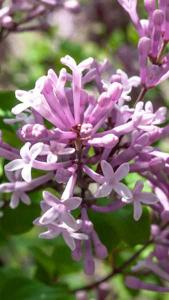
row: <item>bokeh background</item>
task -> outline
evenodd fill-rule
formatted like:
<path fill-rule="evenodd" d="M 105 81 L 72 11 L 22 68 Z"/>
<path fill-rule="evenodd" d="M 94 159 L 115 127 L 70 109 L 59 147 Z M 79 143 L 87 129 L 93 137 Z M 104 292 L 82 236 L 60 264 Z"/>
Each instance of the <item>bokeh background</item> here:
<path fill-rule="evenodd" d="M 76 15 L 62 9 L 50 15 L 48 19 L 50 26 L 48 30 L 37 32 L 28 32 L 12 34 L 0 44 L 0 129 L 3 129 L 3 137 L 5 141 L 16 147 L 20 147 L 20 142 L 16 136 L 16 126 L 12 127 L 4 123 L 3 119 L 12 116 L 10 111 L 16 102 L 14 93 L 15 89 L 31 89 L 38 78 L 46 73 L 49 68 L 59 71 L 61 67 L 60 58 L 68 54 L 75 58 L 77 62 L 91 56 L 101 61 L 107 58 L 109 62 L 108 74 L 112 74 L 118 67 L 127 72 L 129 76 L 138 75 L 138 66 L 137 47 L 138 37 L 127 15 L 115 0 L 83 0 L 81 4 L 81 11 Z M 38 230 L 34 228 L 32 222 L 40 213 L 39 203 L 41 199 L 41 189 L 31 193 L 32 205 L 28 207 L 21 204 L 16 210 L 8 209 L 9 194 L 0 194 L 0 200 L 5 201 L 0 211 L 3 215 L 0 220 L 0 300 L 67 300 L 76 298 L 69 290 L 77 288 L 110 272 L 113 265 L 118 265 L 137 249 L 139 243 L 138 236 L 140 234 L 140 245 L 144 239 L 143 231 L 148 230 L 147 219 L 141 221 L 133 231 L 132 222 L 125 229 L 125 222 L 126 214 L 110 217 L 99 215 L 96 221 L 98 225 L 100 236 L 104 236 L 105 242 L 109 247 L 109 256 L 105 263 L 97 262 L 96 275 L 88 278 L 84 275 L 81 263 L 74 262 L 71 258 L 70 252 L 61 239 L 46 241 L 38 239 Z M 141 300 L 153 299 L 158 300 L 162 299 L 167 300 L 169 296 L 153 292 L 133 291 L 124 286 L 124 276 L 118 276 L 109 281 L 107 288 L 110 292 L 106 299 L 117 299 L 128 300 L 132 299 Z M 169 107 L 169 85 L 167 80 L 156 89 L 147 93 L 146 98 L 152 100 L 155 107 L 163 105 Z M 169 153 L 169 140 L 165 139 L 158 146 Z M 3 172 L 4 160 L 0 157 L 0 183 L 5 180 Z M 89 291 L 89 300 L 99 299 L 98 290 Z M 135 175 L 128 178 L 129 187 L 139 177 Z M 142 1 L 138 1 L 140 14 L 144 15 Z M 129 239 L 123 239 L 124 227 Z M 133 94 L 133 102 L 137 94 L 137 90 Z M 131 211 L 127 211 L 128 218 Z M 151 280 L 157 281 L 156 277 Z M 126 271 L 128 275 L 130 270 Z M 118 227 L 120 227 L 120 235 Z"/>

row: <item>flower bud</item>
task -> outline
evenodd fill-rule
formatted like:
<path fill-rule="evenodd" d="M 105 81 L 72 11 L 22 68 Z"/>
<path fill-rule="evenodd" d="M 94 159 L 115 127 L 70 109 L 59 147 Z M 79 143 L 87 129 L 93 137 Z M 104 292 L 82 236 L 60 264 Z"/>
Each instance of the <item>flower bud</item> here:
<path fill-rule="evenodd" d="M 93 258 L 88 258 L 88 257 L 84 259 L 84 270 L 87 275 L 93 275 L 95 271 L 95 264 Z"/>
<path fill-rule="evenodd" d="M 156 8 L 156 0 L 144 0 L 144 4 L 146 9 L 148 13 L 152 13 Z"/>
<path fill-rule="evenodd" d="M 157 9 L 157 11 L 156 9 L 153 13 L 153 19 L 154 25 L 159 26 L 161 26 L 164 20 L 164 14 L 162 10 Z"/>
<path fill-rule="evenodd" d="M 150 52 L 150 47 L 151 43 L 150 39 L 146 37 L 142 37 L 139 41 L 138 46 L 138 48 L 140 56 L 144 56 L 144 57 L 148 56 L 149 50 Z"/>

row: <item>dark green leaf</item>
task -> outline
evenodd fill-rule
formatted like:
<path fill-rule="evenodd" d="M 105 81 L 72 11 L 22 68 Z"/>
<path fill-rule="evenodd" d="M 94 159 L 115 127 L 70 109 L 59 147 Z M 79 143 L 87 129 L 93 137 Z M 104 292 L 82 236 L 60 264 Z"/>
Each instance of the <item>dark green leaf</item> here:
<path fill-rule="evenodd" d="M 73 299 L 71 295 L 68 291 L 66 286 L 61 284 L 56 284 L 56 287 L 50 287 L 44 284 L 37 281 L 26 278 L 21 277 L 16 275 L 16 277 L 10 278 L 6 280 L 3 280 L 3 283 L 0 290 L 0 299 L 9 300 L 13 299 L 14 300 L 71 300 Z"/>
<path fill-rule="evenodd" d="M 16 209 L 12 209 L 8 207 L 4 208 L 4 217 L 0 219 L 0 229 L 6 234 L 20 234 L 29 231 L 33 226 L 33 220 L 40 215 L 40 210 L 39 205 L 35 204 L 31 204 L 30 206 L 27 206 L 23 204 L 20 204 Z"/>
<path fill-rule="evenodd" d="M 98 233 L 100 238 L 105 245 L 110 249 L 117 246 L 120 242 L 124 242 L 130 246 L 134 246 L 139 244 L 143 244 L 149 239 L 150 231 L 150 221 L 148 209 L 144 209 L 142 216 L 138 222 L 134 221 L 133 216 L 133 208 L 129 205 L 115 212 L 103 214 L 104 213 L 90 213 L 90 216 L 93 222 L 95 228 Z"/>

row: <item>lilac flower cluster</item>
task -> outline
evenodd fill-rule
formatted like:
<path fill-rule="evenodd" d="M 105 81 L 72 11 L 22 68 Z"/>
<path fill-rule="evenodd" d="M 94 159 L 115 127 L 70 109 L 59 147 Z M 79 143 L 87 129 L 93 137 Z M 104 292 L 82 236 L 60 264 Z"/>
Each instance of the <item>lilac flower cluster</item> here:
<path fill-rule="evenodd" d="M 46 17 L 52 12 L 57 9 L 62 7 L 70 11 L 75 12 L 79 10 L 79 3 L 75 0 L 18 0 L 12 0 L 8 1 L 4 0 L 0 0 L 0 33 L 1 39 L 5 38 L 10 32 L 14 32 L 38 30 L 43 30 L 47 29 L 49 25 Z"/>
<path fill-rule="evenodd" d="M 168 18 L 169 10 L 169 0 L 144 0 L 145 9 L 148 15 L 148 19 L 140 19 L 138 15 L 137 8 L 137 0 L 129 1 L 131 0 L 118 0 L 119 4 L 124 8 L 129 15 L 139 35 L 139 40 L 138 49 L 140 68 L 140 75 L 144 93 L 146 90 L 154 87 L 169 77 L 169 55 L 164 53 L 169 40 L 169 22 Z"/>
<path fill-rule="evenodd" d="M 95 267 L 94 257 L 102 259 L 107 256 L 107 250 L 101 241 L 89 216 L 89 211 L 106 213 L 120 209 L 129 204 L 133 206 L 133 216 L 136 221 L 140 219 L 142 214 L 142 204 L 151 206 L 153 210 L 158 210 L 162 214 L 169 210 L 168 198 L 169 194 L 168 174 L 169 176 L 169 155 L 154 147 L 153 143 L 169 134 L 169 126 L 160 127 L 165 121 L 166 110 L 163 106 L 154 111 L 151 102 L 144 104 L 141 100 L 133 107 L 128 106 L 131 99 L 130 94 L 133 88 L 141 84 L 140 78 L 136 76 L 130 78 L 119 69 L 108 81 L 103 80 L 103 75 L 108 62 L 98 63 L 90 57 L 78 64 L 69 56 L 65 56 L 60 61 L 67 67 L 62 69 L 58 76 L 53 70 L 49 70 L 47 75 L 38 79 L 33 89 L 29 91 L 16 90 L 16 97 L 20 102 L 11 111 L 16 115 L 16 119 L 5 119 L 7 123 L 20 123 L 20 128 L 17 133 L 23 144 L 20 151 L 3 142 L 3 136 L 0 141 L 0 156 L 10 161 L 5 167 L 5 173 L 10 182 L 0 184 L 0 193 L 11 193 L 10 207 L 15 209 L 21 200 L 26 206 L 30 204 L 29 192 L 45 185 L 46 189 L 43 192 L 43 199 L 41 203 L 42 215 L 33 222 L 42 229 L 47 228 L 44 232 L 40 233 L 40 238 L 51 239 L 61 235 L 72 251 L 72 259 L 79 260 L 83 257 L 85 273 L 93 275 Z M 130 190 L 126 184 L 125 178 L 131 172 L 136 172 L 146 178 L 152 191 L 148 192 L 144 191 L 144 185 L 142 181 L 137 181 L 134 189 Z M 102 206 L 98 204 L 98 199 L 106 197 L 110 200 L 107 205 Z M 54 185 L 57 189 L 49 192 L 47 188 Z M 72 210 L 77 210 L 77 218 L 72 215 Z M 38 170 L 43 173 L 38 176 L 33 171 Z M 95 89 L 91 88 L 94 83 Z"/>
<path fill-rule="evenodd" d="M 5 143 L 1 135 L 0 140 L 0 156 L 9 161 L 5 166 L 5 174 L 8 181 L 0 184 L 0 193 L 11 193 L 9 206 L 14 209 L 22 202 L 28 206 L 31 202 L 29 192 L 42 188 L 41 214 L 33 223 L 42 230 L 39 236 L 45 239 L 53 239 L 61 235 L 72 252 L 72 258 L 77 261 L 83 260 L 85 274 L 92 275 L 95 270 L 95 258 L 102 259 L 106 258 L 108 254 L 107 250 L 96 230 L 95 222 L 90 219 L 90 211 L 96 214 L 117 211 L 128 205 L 133 206 L 133 217 L 136 222 L 142 217 L 144 204 L 148 206 L 152 221 L 151 228 L 151 238 L 143 248 L 153 245 L 147 257 L 133 266 L 131 275 L 126 277 L 125 282 L 128 287 L 136 289 L 140 288 L 162 292 L 169 292 L 169 287 L 142 281 L 139 277 L 146 272 L 152 272 L 165 282 L 169 280 L 168 272 L 169 234 L 168 224 L 169 220 L 169 154 L 161 151 L 155 143 L 169 135 L 169 127 L 166 123 L 167 110 L 164 106 L 154 110 L 153 105 L 150 101 L 143 102 L 145 93 L 169 77 L 169 64 L 166 49 L 168 41 L 168 14 L 169 0 L 145 0 L 145 7 L 148 14 L 148 20 L 139 20 L 136 0 L 117 0 L 130 16 L 139 35 L 138 49 L 140 68 L 140 77 L 136 76 L 129 78 L 125 72 L 118 70 L 108 78 L 104 74 L 108 65 L 107 60 L 100 64 L 94 58 L 89 58 L 77 64 L 71 56 L 62 57 L 61 62 L 65 67 L 61 69 L 59 75 L 50 69 L 47 74 L 37 80 L 33 89 L 29 91 L 17 90 L 16 97 L 20 102 L 11 111 L 17 117 L 3 120 L 9 124 L 18 124 L 17 135 L 23 144 L 20 150 Z M 20 9 L 29 21 L 58 5 L 63 5 L 63 1 L 42 1 L 12 1 L 12 7 L 0 9 L 0 22 L 7 20 L 5 30 L 11 30 L 10 22 L 14 22 L 15 7 Z M 146 180 L 146 185 L 149 191 L 145 190 L 144 180 L 137 180 L 132 190 L 127 185 L 127 178 L 132 173 L 136 173 Z M 132 99 L 132 92 L 135 87 L 140 87 L 141 91 L 137 99 Z M 88 299 L 84 291 L 77 294 L 77 299 Z M 98 293 L 102 293 L 101 285 L 98 285 Z M 105 205 L 99 203 L 100 198 L 105 201 Z M 1 6 L 6 2 L 0 0 Z"/>

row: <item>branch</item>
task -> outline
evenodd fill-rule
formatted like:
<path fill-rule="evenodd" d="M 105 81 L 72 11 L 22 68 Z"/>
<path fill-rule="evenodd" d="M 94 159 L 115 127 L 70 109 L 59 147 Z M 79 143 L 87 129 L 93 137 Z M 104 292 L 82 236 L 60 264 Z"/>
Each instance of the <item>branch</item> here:
<path fill-rule="evenodd" d="M 83 286 L 72 291 L 73 293 L 82 290 L 88 290 L 92 289 L 96 287 L 102 283 L 108 280 L 109 280 L 115 276 L 119 274 L 125 269 L 141 254 L 153 241 L 151 238 L 145 245 L 144 245 L 133 255 L 125 262 L 119 267 L 114 269 L 114 270 L 107 275 L 101 279 L 95 282 L 88 285 Z"/>
<path fill-rule="evenodd" d="M 139 250 L 126 261 L 119 267 L 116 268 L 107 275 L 99 280 L 87 285 L 85 285 L 79 288 L 72 290 L 72 293 L 76 293 L 78 291 L 85 290 L 89 290 L 94 288 L 98 286 L 102 283 L 109 280 L 117 275 L 122 273 L 131 263 L 135 261 L 146 248 L 156 240 L 152 238 L 144 244 Z M 167 223 L 162 226 L 161 225 L 161 230 L 164 230 L 169 224 L 169 222 L 167 222 Z"/>

